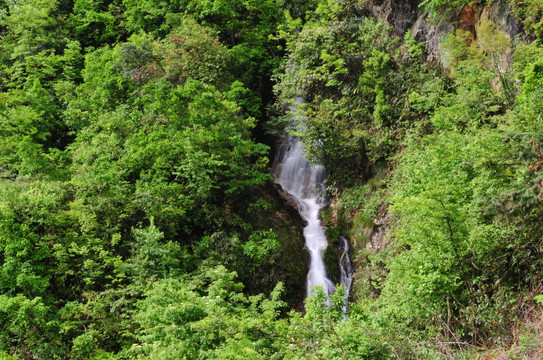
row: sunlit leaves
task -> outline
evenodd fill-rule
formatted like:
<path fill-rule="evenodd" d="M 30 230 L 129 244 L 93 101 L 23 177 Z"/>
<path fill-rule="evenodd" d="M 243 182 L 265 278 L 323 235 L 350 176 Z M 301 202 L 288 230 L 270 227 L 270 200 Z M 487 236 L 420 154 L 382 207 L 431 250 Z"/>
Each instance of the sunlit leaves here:
<path fill-rule="evenodd" d="M 275 339 L 282 322 L 277 320 L 277 310 L 284 305 L 278 298 L 282 288 L 279 284 L 268 300 L 261 296 L 247 297 L 241 293 L 242 286 L 234 281 L 234 274 L 228 273 L 224 267 L 204 269 L 194 278 L 169 278 L 154 284 L 153 288 L 146 292 L 145 297 L 139 302 L 135 318 L 142 326 L 141 343 L 133 346 L 130 352 L 164 359 L 235 358 L 264 359 L 274 355 L 279 349 L 281 342 Z"/>
<path fill-rule="evenodd" d="M 280 83 L 275 87 L 283 106 L 296 101 L 298 97 L 303 98 L 303 104 L 296 110 L 303 114 L 298 131 L 310 157 L 323 163 L 328 172 L 327 177 L 329 186 L 334 187 L 346 186 L 369 175 L 375 166 L 392 153 L 394 138 L 400 135 L 398 131 L 407 98 L 405 91 L 416 83 L 415 76 L 404 67 L 396 50 L 399 43 L 385 24 L 361 16 L 354 11 L 356 4 L 351 4 L 340 9 L 329 5 L 328 12 L 324 11 L 328 4 L 323 1 L 315 18 L 311 17 L 299 32 L 294 31 L 295 41 L 291 39 L 291 52 L 284 74 L 279 75 Z"/>
<path fill-rule="evenodd" d="M 0 4 L 0 71 L 2 75 L 0 101 L 0 294 L 0 357 L 11 355 L 22 358 L 113 358 L 124 348 L 129 348 L 140 324 L 130 317 L 137 301 L 142 299 L 149 283 L 191 272 L 209 256 L 191 253 L 202 237 L 234 226 L 235 211 L 246 211 L 243 196 L 271 179 L 268 170 L 268 147 L 253 140 L 253 130 L 262 114 L 263 102 L 256 91 L 267 91 L 262 84 L 279 59 L 270 36 L 282 14 L 276 1 L 187 1 L 165 4 L 154 2 L 21 0 Z M 233 272 L 205 270 L 200 280 L 188 275 L 190 293 L 197 298 L 204 298 L 203 282 L 209 281 L 209 293 L 217 301 L 217 316 L 199 325 L 209 329 L 203 340 L 208 345 L 196 358 L 216 351 L 215 324 L 219 317 L 262 307 L 252 315 L 251 335 L 237 341 L 224 341 L 223 358 L 238 352 L 268 359 L 271 337 L 254 346 L 264 322 L 271 327 L 278 313 L 278 292 L 269 301 L 259 297 L 248 299 L 241 292 L 241 285 L 233 283 Z M 256 227 L 243 233 L 234 253 L 265 264 L 279 246 L 274 232 Z M 252 247 L 244 256 L 239 244 L 247 241 Z M 229 254 L 221 253 L 214 261 L 227 263 Z M 237 229 L 224 230 L 233 239 Z M 240 210 L 227 208 L 238 201 Z M 236 331 L 221 336 L 221 340 L 235 335 Z"/>
<path fill-rule="evenodd" d="M 443 0 L 423 0 L 418 6 L 425 9 L 428 11 L 432 12 L 432 16 L 435 18 L 439 18 L 443 13 L 447 14 L 456 8 L 462 7 L 470 4 L 470 0 L 455 0 L 451 1 Z"/>

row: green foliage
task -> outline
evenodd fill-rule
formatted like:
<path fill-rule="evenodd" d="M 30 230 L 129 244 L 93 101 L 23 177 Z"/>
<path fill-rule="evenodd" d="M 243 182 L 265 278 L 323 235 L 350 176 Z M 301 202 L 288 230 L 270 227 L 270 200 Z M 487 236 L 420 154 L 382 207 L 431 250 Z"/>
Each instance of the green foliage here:
<path fill-rule="evenodd" d="M 415 68 L 420 48 L 408 40 L 405 46 L 406 58 L 399 58 L 392 41 L 388 51 L 370 46 L 359 63 L 364 70 L 357 76 L 356 93 L 346 86 L 349 80 L 341 77 L 356 72 L 353 68 L 344 74 L 341 69 L 348 66 L 348 61 L 340 62 L 330 56 L 333 52 L 327 48 L 323 58 L 322 48 L 335 34 L 332 26 L 326 34 L 318 24 L 304 28 L 294 43 L 296 47 L 290 58 L 291 65 L 278 88 L 285 97 L 304 96 L 302 111 L 307 117 L 298 133 L 306 139 L 311 154 L 332 169 L 332 187 L 339 196 L 337 208 L 340 223 L 349 225 L 352 239 L 359 246 L 366 246 L 365 233 L 374 231 L 374 219 L 389 220 L 384 226 L 392 226 L 382 244 L 373 244 L 359 253 L 358 294 L 367 297 L 368 306 L 361 311 L 375 311 L 374 323 L 399 357 L 442 358 L 446 354 L 434 344 L 434 337 L 456 344 L 460 349 L 446 351 L 462 353 L 462 342 L 474 344 L 483 339 L 505 343 L 512 340 L 510 329 L 518 313 L 515 294 L 533 290 L 539 278 L 537 270 L 541 265 L 538 255 L 541 228 L 533 217 L 541 212 L 540 183 L 541 179 L 540 138 L 537 134 L 541 120 L 539 63 L 540 49 L 538 44 L 519 46 L 514 55 L 517 63 L 512 67 L 507 60 L 512 51 L 510 39 L 491 22 L 482 22 L 475 41 L 466 33 L 458 32 L 447 37 L 442 45 L 450 73 L 449 79 L 432 70 L 415 76 L 402 67 L 404 61 Z M 391 180 L 384 181 L 378 176 L 363 186 L 353 186 L 349 143 L 341 139 L 344 130 L 349 141 L 357 141 L 357 124 L 366 134 L 365 142 L 353 145 L 353 153 L 369 155 L 365 162 L 375 166 L 369 174 L 391 173 L 379 165 L 378 156 L 402 150 L 393 161 L 395 169 Z M 398 92 L 387 93 L 396 79 L 406 79 L 405 111 L 394 113 L 394 106 L 398 104 Z M 352 123 L 343 130 L 348 111 L 356 111 L 358 123 Z M 320 36 L 306 48 L 305 32 Z M 358 327 L 368 326 L 368 316 L 364 315 L 355 320 Z M 341 42 L 335 39 L 342 49 L 353 49 L 355 41 Z M 342 348 L 345 337 L 338 335 L 334 348 Z M 315 352 L 312 357 L 349 357 Z M 333 150 L 342 156 L 327 164 Z M 336 181 L 337 170 L 344 171 L 342 181 Z M 406 132 L 410 135 L 397 147 L 398 141 Z M 396 333 L 410 333 L 410 339 L 402 338 Z M 397 121 L 402 118 L 414 120 L 415 124 Z M 296 62 L 296 50 L 305 55 Z M 402 136 L 388 137 L 400 129 Z M 341 29 L 348 27 L 339 21 Z M 368 343 L 360 339 L 359 345 Z"/>
<path fill-rule="evenodd" d="M 419 5 L 419 6 L 432 13 L 432 16 L 437 17 L 445 15 L 457 8 L 469 5 L 473 1 L 469 0 L 455 0 L 451 1 L 445 0 L 424 0 Z"/>
<path fill-rule="evenodd" d="M 154 57 L 161 58 L 159 67 L 165 72 L 168 79 L 175 83 L 180 83 L 184 82 L 186 78 L 190 78 L 201 81 L 207 84 L 219 85 L 229 83 L 228 72 L 230 65 L 228 49 L 223 45 L 219 41 L 212 30 L 203 26 L 197 24 L 193 19 L 186 17 L 177 28 L 172 31 L 168 36 L 168 40 L 161 46 L 156 49 Z"/>
<path fill-rule="evenodd" d="M 276 234 L 271 230 L 266 231 L 264 230 L 255 232 L 249 236 L 248 242 L 242 245 L 244 254 L 248 256 L 255 261 L 255 266 L 267 262 L 273 263 L 274 259 L 269 257 L 271 252 L 276 250 L 279 248 L 280 244 L 277 239 Z"/>
<path fill-rule="evenodd" d="M 491 24 L 483 23 L 479 38 L 471 44 L 464 32 L 449 36 L 444 43 L 454 78 L 454 93 L 445 93 L 431 81 L 427 87 L 443 97 L 438 101 L 432 100 L 432 94 L 423 99 L 418 92 L 411 95 L 411 101 L 422 110 L 431 114 L 436 133 L 419 137 L 415 135 L 407 139 L 389 188 L 395 221 L 394 230 L 395 252 L 387 255 L 386 266 L 388 273 L 377 301 L 383 312 L 401 326 L 422 330 L 427 334 L 470 341 L 493 336 L 506 340 L 515 307 L 508 305 L 516 301 L 513 294 L 521 289 L 529 289 L 537 275 L 527 269 L 540 266 L 534 257 L 529 261 L 525 251 L 533 251 L 534 232 L 539 233 L 540 229 L 527 214 L 540 211 L 540 201 L 535 199 L 531 189 L 539 180 L 539 166 L 533 166 L 540 140 L 533 131 L 540 109 L 536 108 L 523 115 L 525 101 L 523 89 L 531 85 L 525 78 L 519 97 L 515 99 L 516 92 L 508 86 L 512 72 L 500 63 L 500 55 L 509 51 L 509 40 Z M 520 47 L 516 71 L 528 68 L 529 59 L 537 50 Z M 515 208 L 529 209 L 522 219 L 517 218 Z M 514 102 L 515 106 L 500 117 L 507 107 Z M 526 235 L 519 245 L 518 233 Z M 517 131 L 525 131 L 524 136 L 518 135 Z M 518 161 L 526 156 L 532 160 Z M 495 308 L 504 309 L 498 315 Z"/>
<path fill-rule="evenodd" d="M 291 318 L 288 338 L 290 343 L 287 351 L 291 352 L 294 356 L 286 358 L 301 359 L 363 359 L 367 358 L 376 359 L 390 359 L 394 345 L 392 338 L 388 338 L 378 330 L 374 322 L 378 319 L 369 319 L 367 315 L 362 312 L 355 313 L 351 312 L 347 319 L 343 311 L 345 296 L 343 287 L 337 287 L 335 293 L 328 299 L 321 289 L 317 288 L 313 296 L 306 300 L 306 314 L 303 318 L 298 314 L 291 314 Z M 394 348 L 396 356 L 401 353 Z"/>
<path fill-rule="evenodd" d="M 543 81 L 541 56 L 543 49 L 535 44 L 532 44 L 528 46 L 519 48 L 515 53 L 515 64 L 516 68 L 519 73 L 519 77 L 523 79 L 523 85 L 517 100 L 517 105 L 525 111 L 529 113 L 529 117 L 536 117 L 541 113 L 542 109 L 541 101 L 539 101 L 541 93 L 541 85 Z"/>
<path fill-rule="evenodd" d="M 397 170 L 395 183 L 392 187 L 394 210 L 400 216 L 401 222 L 395 232 L 396 240 L 407 249 L 393 259 L 389 266 L 390 272 L 383 294 L 390 307 L 394 304 L 394 313 L 399 316 L 407 316 L 410 321 L 420 321 L 424 324 L 435 314 L 445 314 L 448 306 L 461 308 L 471 301 L 478 291 L 485 292 L 484 282 L 495 283 L 491 278 L 499 273 L 480 273 L 486 266 L 485 261 L 478 263 L 501 246 L 502 241 L 513 233 L 513 228 L 489 223 L 480 208 L 491 190 L 502 187 L 510 181 L 510 176 L 491 165 L 499 158 L 501 144 L 498 137 L 477 135 L 477 146 L 466 145 L 464 137 L 450 132 L 439 138 L 428 138 L 427 143 L 412 147 L 413 153 L 405 153 L 401 168 Z M 483 331 L 482 325 L 478 330 Z"/>
<path fill-rule="evenodd" d="M 189 275 L 201 263 L 211 263 L 207 256 L 199 257 L 192 252 L 206 236 L 225 230 L 240 233 L 240 243 L 216 257 L 217 263 L 227 263 L 232 253 L 254 262 L 257 270 L 275 263 L 285 244 L 288 231 L 274 232 L 278 225 L 249 224 L 247 228 L 231 220 L 245 214 L 249 200 L 242 197 L 268 182 L 268 147 L 253 140 L 253 133 L 265 102 L 258 84 L 264 82 L 279 59 L 269 38 L 282 14 L 275 1 L 260 2 L 214 3 L 196 1 L 166 4 L 111 1 L 76 1 L 22 0 L 0 4 L 0 74 L 0 293 L 0 354 L 23 359 L 38 358 L 115 359 L 134 342 L 140 325 L 131 316 L 150 283 Z M 286 270 L 270 271 L 275 282 L 285 277 Z M 235 305 L 241 311 L 251 306 L 247 299 Z M 228 208 L 237 201 L 241 206 L 232 212 Z M 162 7 L 175 9 L 165 17 Z M 288 279 L 291 300 L 294 280 Z M 243 255 L 241 243 L 246 244 L 247 256 Z"/>
<path fill-rule="evenodd" d="M 138 304 L 135 319 L 142 326 L 141 343 L 132 346 L 130 352 L 135 358 L 188 359 L 210 358 L 249 359 L 264 359 L 274 355 L 281 344 L 274 336 L 279 332 L 284 323 L 277 319 L 278 310 L 285 305 L 279 299 L 283 286 L 279 284 L 268 299 L 261 296 L 247 297 L 241 293 L 242 285 L 234 281 L 234 274 L 229 272 L 223 267 L 205 269 L 191 279 L 169 278 L 156 283 L 145 293 L 144 297 Z"/>
<path fill-rule="evenodd" d="M 43 299 L 39 297 L 32 298 L 28 298 L 20 294 L 15 296 L 4 295 L 0 295 L 0 322 L 1 326 L 0 339 L 1 341 L 0 350 L 7 351 L 23 358 L 29 358 L 33 357 L 42 358 L 56 358 L 63 350 L 62 345 L 54 340 L 60 329 L 60 323 L 51 317 L 50 308 L 43 303 Z"/>
<path fill-rule="evenodd" d="M 480 126 L 488 122 L 489 116 L 501 113 L 505 107 L 513 103 L 516 93 L 511 76 L 511 71 L 508 66 L 505 56 L 510 49 L 510 40 L 501 32 L 496 30 L 494 25 L 489 22 L 483 22 L 480 28 L 478 39 L 471 44 L 469 34 L 459 30 L 453 35 L 448 35 L 443 43 L 442 47 L 452 71 L 455 82 L 455 93 L 444 95 L 442 100 L 444 104 L 432 117 L 432 122 L 437 128 L 462 130 L 470 126 Z"/>
<path fill-rule="evenodd" d="M 125 270 L 128 276 L 131 276 L 130 284 L 138 286 L 144 286 L 150 281 L 163 278 L 180 273 L 182 269 L 187 268 L 189 264 L 183 262 L 189 260 L 189 257 L 184 251 L 179 244 L 172 241 L 163 242 L 164 234 L 154 225 L 154 221 L 151 217 L 151 223 L 149 227 L 142 229 L 132 229 L 132 234 L 135 240 L 133 244 L 132 255 L 125 263 Z"/>
<path fill-rule="evenodd" d="M 424 43 L 420 43 L 416 41 L 412 32 L 410 28 L 405 34 L 403 39 L 408 53 L 407 56 L 410 58 L 415 59 L 419 57 L 424 54 L 425 50 L 425 45 Z"/>
<path fill-rule="evenodd" d="M 303 103 L 299 110 L 304 116 L 298 130 L 310 158 L 322 162 L 328 172 L 328 187 L 335 188 L 352 185 L 371 176 L 375 169 L 393 153 L 395 141 L 402 136 L 403 119 L 409 116 L 407 91 L 411 88 L 416 88 L 426 74 L 418 59 L 422 51 L 413 40 L 407 50 L 400 47 L 399 39 L 392 34 L 392 30 L 384 24 L 351 11 L 349 7 L 337 8 L 331 7 L 328 15 L 309 20 L 300 32 L 295 32 L 296 40 L 289 39 L 293 50 L 289 57 L 285 73 L 278 76 L 280 83 L 275 87 L 283 107 L 294 102 L 297 97 L 303 97 Z M 414 51 L 414 55 L 404 59 L 401 55 L 402 51 Z"/>
<path fill-rule="evenodd" d="M 124 0 L 123 4 L 126 9 L 124 13 L 125 17 L 123 24 L 127 29 L 134 32 L 145 31 L 161 37 L 171 32 L 178 25 L 185 15 L 191 15 L 200 23 L 219 33 L 220 40 L 229 45 L 232 58 L 236 59 L 233 72 L 254 90 L 263 90 L 259 84 L 254 82 L 251 76 L 262 80 L 262 76 L 270 73 L 273 67 L 277 65 L 276 52 L 276 46 L 270 39 L 270 35 L 274 33 L 278 23 L 284 18 L 279 4 L 274 0 L 256 1 L 250 0 L 220 1 L 185 0 L 174 2 L 143 1 Z"/>
<path fill-rule="evenodd" d="M 81 87 L 85 93 L 91 91 L 90 101 L 81 104 L 96 103 L 101 112 L 78 137 L 73 146 L 74 155 L 75 181 L 82 195 L 80 204 L 87 208 L 96 202 L 96 190 L 104 191 L 101 186 L 108 182 L 111 193 L 108 200 L 117 195 L 126 198 L 134 197 L 131 206 L 119 214 L 115 205 L 103 211 L 114 211 L 106 218 L 127 217 L 137 211 L 144 211 L 149 218 L 153 216 L 161 227 L 169 227 L 174 233 L 181 219 L 197 219 L 212 207 L 211 203 L 218 203 L 221 193 L 232 194 L 248 186 L 261 184 L 269 178 L 263 171 L 268 161 L 263 157 L 268 147 L 251 142 L 250 131 L 255 125 L 254 118 L 242 118 L 235 102 L 228 100 L 232 95 L 221 93 L 212 86 L 192 79 L 192 74 L 205 76 L 205 72 L 174 66 L 179 63 L 186 64 L 197 61 L 166 54 L 163 60 L 154 60 L 156 55 L 138 56 L 136 51 L 151 51 L 152 47 L 162 45 L 142 37 L 132 39 L 135 43 L 142 42 L 142 48 L 129 44 L 101 52 L 108 58 L 110 64 L 97 68 L 91 79 L 87 74 Z M 139 61 L 150 61 L 158 71 L 151 76 L 133 78 L 141 66 L 132 62 L 129 56 L 136 56 Z M 119 99 L 128 103 L 113 110 L 108 99 L 120 90 L 119 85 L 126 89 L 135 89 L 130 101 L 123 96 Z M 105 178 L 88 177 L 89 172 L 104 174 Z M 220 72 L 215 67 L 209 76 L 215 76 Z M 232 90 L 239 94 L 241 85 Z M 186 225 L 182 231 L 191 232 L 190 228 Z M 72 106 L 79 106 L 79 99 Z M 102 209 L 105 204 L 99 200 Z M 92 185 L 89 181 L 99 181 Z"/>
<path fill-rule="evenodd" d="M 508 2 L 511 7 L 512 11 L 518 20 L 522 22 L 525 28 L 528 33 L 536 35 L 539 42 L 543 39 L 543 4 L 538 0 L 514 1 L 512 0 Z"/>
<path fill-rule="evenodd" d="M 120 30 L 118 20 L 120 12 L 115 1 L 111 2 L 82 0 L 75 0 L 73 6 L 73 11 L 70 15 L 67 21 L 67 26 L 73 31 L 75 36 L 80 42 L 86 46 L 100 46 L 118 39 Z"/>
<path fill-rule="evenodd" d="M 522 291 L 540 292 L 542 258 L 540 241 L 543 235 L 541 196 L 543 176 L 541 124 L 543 77 L 540 42 L 518 46 L 512 55 L 510 40 L 491 23 L 481 23 L 475 42 L 462 32 L 449 36 L 443 44 L 451 71 L 449 79 L 423 61 L 425 48 L 406 33 L 403 44 L 388 26 L 368 18 L 361 1 L 310 0 L 159 1 L 12 0 L 0 3 L 0 327 L 0 359 L 206 359 L 329 359 L 442 358 L 444 354 L 434 341 L 479 343 L 491 337 L 508 342 Z M 269 147 L 254 140 L 264 128 L 281 131 L 289 114 L 283 110 L 300 96 L 305 100 L 297 109 L 303 124 L 293 131 L 302 137 L 310 157 L 326 165 L 330 188 L 342 196 L 338 201 L 342 232 L 348 224 L 355 243 L 364 247 L 364 236 L 386 212 L 386 201 L 391 201 L 390 247 L 380 253 L 376 249 L 358 252 L 368 267 L 358 264 L 360 286 L 354 294 L 368 296 L 345 310 L 346 293 L 340 288 L 328 299 L 321 290 L 306 301 L 306 313 L 285 314 L 286 299 L 292 309 L 301 303 L 307 256 L 300 241 L 302 222 L 287 211 L 269 181 Z M 513 8 L 529 32 L 541 40 L 540 2 L 533 0 Z M 421 6 L 439 16 L 468 2 L 423 1 Z M 271 103 L 272 72 L 279 100 L 268 124 L 262 110 Z M 512 69 L 505 61 L 511 54 L 516 61 Z M 522 347 L 535 337 L 526 335 Z M 335 258 L 330 246 L 328 259 Z"/>

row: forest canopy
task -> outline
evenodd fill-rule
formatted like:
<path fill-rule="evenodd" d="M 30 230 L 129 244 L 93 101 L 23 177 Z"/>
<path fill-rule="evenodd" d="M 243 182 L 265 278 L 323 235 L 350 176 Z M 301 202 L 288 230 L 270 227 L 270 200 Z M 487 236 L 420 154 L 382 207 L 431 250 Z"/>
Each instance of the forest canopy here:
<path fill-rule="evenodd" d="M 431 56 L 424 40 L 409 29 L 400 34 L 392 25 L 375 18 L 371 10 L 391 2 L 364 0 L 144 0 L 5 0 L 0 5 L 0 359 L 453 359 L 527 356 L 536 359 L 543 343 L 543 242 L 543 101 L 543 6 L 541 1 L 404 1 L 431 26 L 442 26 L 467 8 L 481 14 L 493 5 L 505 9 L 520 31 L 513 35 L 490 17 L 481 17 L 472 29 L 455 29 L 439 39 L 439 54 Z M 326 167 L 329 206 L 321 215 L 330 241 L 325 257 L 330 275 L 337 271 L 337 235 L 351 239 L 355 287 L 348 297 L 339 289 L 328 299 L 321 290 L 304 300 L 308 257 L 302 242 L 303 221 L 274 184 L 270 171 L 278 136 L 288 130 L 305 144 L 307 158 Z M 294 115 L 290 109 L 298 97 L 304 99 Z M 293 117 L 302 119 L 296 128 L 287 127 Z"/>

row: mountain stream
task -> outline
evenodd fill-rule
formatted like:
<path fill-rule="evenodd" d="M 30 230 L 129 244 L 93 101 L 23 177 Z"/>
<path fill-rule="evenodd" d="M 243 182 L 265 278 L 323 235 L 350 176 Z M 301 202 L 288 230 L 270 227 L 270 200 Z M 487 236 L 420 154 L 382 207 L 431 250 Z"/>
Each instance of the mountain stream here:
<path fill-rule="evenodd" d="M 310 265 L 307 277 L 307 284 L 306 288 L 307 296 L 311 296 L 315 286 L 322 286 L 325 294 L 329 296 L 335 291 L 334 284 L 327 276 L 322 254 L 328 245 L 325 233 L 325 229 L 321 224 L 319 216 L 320 211 L 326 204 L 324 181 L 325 174 L 323 166 L 310 164 L 303 154 L 303 146 L 296 137 L 287 134 L 282 143 L 276 161 L 276 182 L 281 185 L 283 189 L 295 199 L 300 215 L 308 222 L 304 230 L 305 244 L 310 256 Z"/>

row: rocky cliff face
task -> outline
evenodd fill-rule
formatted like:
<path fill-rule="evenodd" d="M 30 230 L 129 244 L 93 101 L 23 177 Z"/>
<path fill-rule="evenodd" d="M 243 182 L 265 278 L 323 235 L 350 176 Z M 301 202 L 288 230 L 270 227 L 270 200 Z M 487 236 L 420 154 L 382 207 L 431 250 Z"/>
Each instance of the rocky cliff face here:
<path fill-rule="evenodd" d="M 249 234 L 258 229 L 266 230 L 271 229 L 277 237 L 280 247 L 268 255 L 267 261 L 257 266 L 253 266 L 242 259 L 236 248 L 232 249 L 228 237 L 220 238 L 221 234 L 216 235 L 217 242 L 211 243 L 212 250 L 219 255 L 220 261 L 230 269 L 237 271 L 239 280 L 244 283 L 246 292 L 250 294 L 270 293 L 279 281 L 283 282 L 285 289 L 283 300 L 287 302 L 291 308 L 300 308 L 305 296 L 305 288 L 309 257 L 304 248 L 303 230 L 305 223 L 295 208 L 295 202 L 286 196 L 276 184 L 270 182 L 243 194 L 243 199 L 233 204 L 226 204 L 221 210 L 225 216 L 226 220 L 224 227 L 228 229 L 226 234 L 241 233 L 239 225 L 244 224 Z M 247 208 L 247 204 L 252 204 Z"/>
<path fill-rule="evenodd" d="M 393 26 L 397 35 L 402 36 L 406 33 L 406 31 L 412 27 L 418 16 L 419 12 L 418 6 L 421 1 L 417 0 L 371 0 L 367 2 L 367 6 L 371 13 L 379 20 L 381 20 Z"/>
<path fill-rule="evenodd" d="M 382 20 L 394 27 L 396 34 L 402 36 L 410 29 L 416 40 L 427 43 L 428 61 L 438 61 L 444 65 L 444 60 L 440 53 L 440 44 L 443 37 L 457 29 L 471 32 L 476 39 L 478 29 L 482 21 L 490 21 L 496 24 L 498 28 L 512 39 L 517 39 L 522 30 L 520 25 L 511 14 L 511 9 L 505 0 L 498 0 L 489 5 L 483 5 L 477 2 L 473 5 L 456 9 L 444 18 L 440 19 L 433 19 L 430 13 L 418 7 L 421 0 L 370 0 L 367 4 L 368 9 L 377 19 Z"/>

